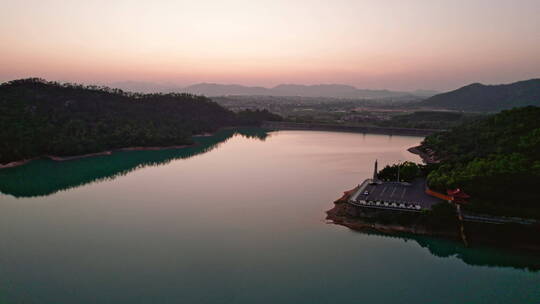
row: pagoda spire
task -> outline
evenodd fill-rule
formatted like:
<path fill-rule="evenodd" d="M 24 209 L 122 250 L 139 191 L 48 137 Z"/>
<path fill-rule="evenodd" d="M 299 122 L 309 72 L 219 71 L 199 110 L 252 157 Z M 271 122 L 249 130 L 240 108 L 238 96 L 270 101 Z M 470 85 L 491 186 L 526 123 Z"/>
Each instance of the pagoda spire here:
<path fill-rule="evenodd" d="M 377 175 L 378 171 L 378 163 L 377 158 L 374 165 L 373 181 L 379 180 L 378 179 Z"/>

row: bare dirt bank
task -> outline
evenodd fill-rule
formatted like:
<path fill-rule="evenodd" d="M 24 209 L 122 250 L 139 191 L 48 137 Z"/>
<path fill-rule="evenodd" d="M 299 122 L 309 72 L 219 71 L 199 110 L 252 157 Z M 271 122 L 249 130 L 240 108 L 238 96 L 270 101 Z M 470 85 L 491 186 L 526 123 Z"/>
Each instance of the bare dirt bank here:
<path fill-rule="evenodd" d="M 28 159 L 17 161 L 12 162 L 5 164 L 0 164 L 0 169 L 15 167 L 23 165 L 33 160 L 39 159 L 37 158 L 31 158 L 33 159 Z"/>

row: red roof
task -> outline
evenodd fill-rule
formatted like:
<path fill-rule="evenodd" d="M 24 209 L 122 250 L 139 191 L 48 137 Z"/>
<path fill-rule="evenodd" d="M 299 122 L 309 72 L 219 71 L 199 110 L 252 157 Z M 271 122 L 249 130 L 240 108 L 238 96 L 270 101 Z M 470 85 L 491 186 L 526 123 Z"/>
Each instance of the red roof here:
<path fill-rule="evenodd" d="M 470 198 L 470 195 L 469 195 L 464 192 L 459 188 L 456 189 L 450 190 L 447 190 L 447 194 L 453 197 L 454 197 L 454 199 L 458 198 L 459 199 L 465 199 Z"/>
<path fill-rule="evenodd" d="M 457 189 L 450 190 L 446 190 L 446 193 L 452 197 L 452 201 L 456 203 L 465 203 L 467 199 L 471 197 L 471 196 L 461 190 L 462 189 L 457 188 Z"/>

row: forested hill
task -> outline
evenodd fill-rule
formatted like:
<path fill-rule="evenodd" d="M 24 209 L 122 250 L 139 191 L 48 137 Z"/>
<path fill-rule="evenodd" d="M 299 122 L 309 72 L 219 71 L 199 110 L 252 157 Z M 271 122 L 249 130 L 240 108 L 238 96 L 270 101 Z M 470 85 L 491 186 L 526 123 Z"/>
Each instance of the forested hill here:
<path fill-rule="evenodd" d="M 477 83 L 469 85 L 453 91 L 436 95 L 429 98 L 420 103 L 422 106 L 426 106 L 467 111 L 482 111 L 497 112 L 501 110 L 531 105 L 540 106 L 540 79 L 531 79 L 510 84 L 498 85 L 485 85 Z"/>
<path fill-rule="evenodd" d="M 167 146 L 188 144 L 192 143 L 192 135 L 216 130 L 221 127 L 255 123 L 265 119 L 277 119 L 271 113 L 260 111 L 237 114 L 224 108 L 205 97 L 186 94 L 142 94 L 128 93 L 117 89 L 50 82 L 40 79 L 33 78 L 7 82 L 0 85 L 0 164 L 49 154 L 61 156 L 86 154 L 124 147 L 141 146 Z"/>
<path fill-rule="evenodd" d="M 447 132 L 435 134 L 427 137 L 422 144 L 422 148 L 436 151 L 436 155 L 441 161 L 429 175 L 428 180 L 430 186 L 441 191 L 456 188 L 462 188 L 472 196 L 471 204 L 467 207 L 481 212 L 505 215 L 534 216 L 540 219 L 540 107 L 529 106 L 505 111 L 482 120 L 466 123 Z"/>

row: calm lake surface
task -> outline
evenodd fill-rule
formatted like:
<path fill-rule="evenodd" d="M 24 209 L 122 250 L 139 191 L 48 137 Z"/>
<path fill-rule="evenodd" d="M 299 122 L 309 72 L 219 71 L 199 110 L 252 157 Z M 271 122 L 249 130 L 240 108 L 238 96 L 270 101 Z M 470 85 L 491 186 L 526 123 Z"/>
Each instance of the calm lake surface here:
<path fill-rule="evenodd" d="M 107 156 L 60 162 L 39 160 L 24 166 L 0 171 L 0 303 L 491 303 L 540 303 L 540 272 L 534 270 L 540 264 L 537 257 L 480 247 L 466 248 L 453 241 L 407 235 L 397 236 L 357 232 L 325 222 L 325 212 L 341 194 L 372 174 L 373 162 L 378 158 L 380 166 L 400 160 L 420 161 L 418 157 L 407 152 L 407 148 L 419 143 L 422 138 L 412 137 L 305 131 L 284 131 L 265 133 L 259 130 L 246 130 L 239 134 L 224 130 L 215 136 L 198 138 L 199 145 L 181 150 L 122 152 Z"/>

